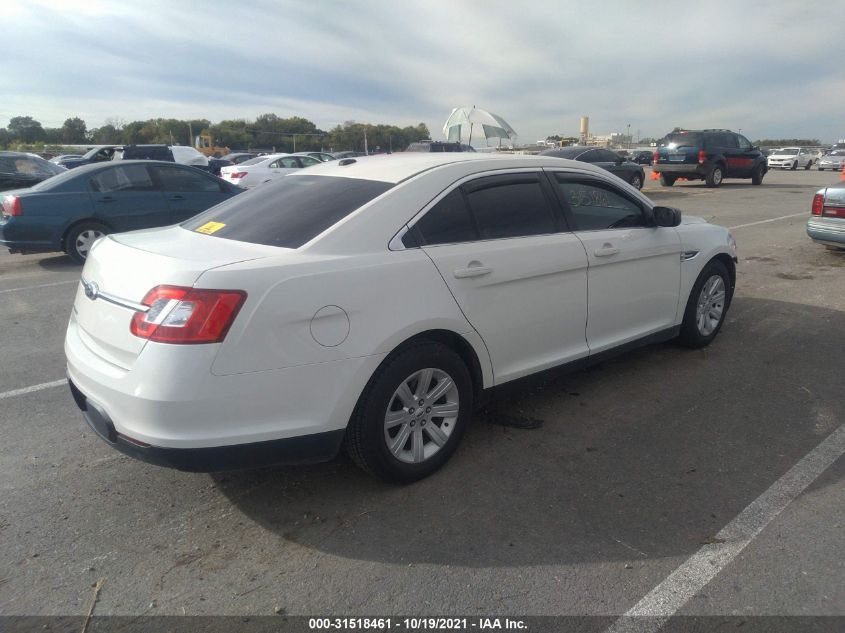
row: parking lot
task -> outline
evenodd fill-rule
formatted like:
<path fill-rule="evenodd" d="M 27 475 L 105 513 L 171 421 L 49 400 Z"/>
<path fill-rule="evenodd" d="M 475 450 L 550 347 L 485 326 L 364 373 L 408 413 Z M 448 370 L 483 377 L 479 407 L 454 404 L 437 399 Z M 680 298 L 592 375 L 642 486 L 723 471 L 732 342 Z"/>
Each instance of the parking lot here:
<path fill-rule="evenodd" d="M 845 253 L 813 244 L 804 232 L 813 193 L 840 175 L 813 171 L 770 172 L 761 187 L 733 179 L 713 190 L 698 182 L 680 182 L 668 189 L 648 179 L 644 190 L 654 201 L 732 228 L 740 252 L 736 296 L 721 334 L 710 347 L 695 352 L 669 344 L 648 347 L 579 373 L 548 378 L 503 397 L 478 413 L 454 459 L 434 476 L 408 487 L 390 487 L 362 473 L 343 456 L 329 464 L 210 475 L 182 473 L 136 462 L 112 450 L 89 430 L 65 386 L 62 341 L 80 270 L 65 255 L 0 255 L 0 391 L 0 614 L 85 615 L 91 606 L 93 585 L 102 580 L 95 613 L 117 615 L 316 615 L 618 615 L 630 612 L 664 615 L 845 615 L 845 490 L 843 364 L 845 321 Z M 687 597 L 664 612 L 649 606 L 687 591 Z M 700 554 L 709 547 L 719 556 L 700 574 Z M 697 584 L 671 574 L 681 568 L 702 581 Z"/>

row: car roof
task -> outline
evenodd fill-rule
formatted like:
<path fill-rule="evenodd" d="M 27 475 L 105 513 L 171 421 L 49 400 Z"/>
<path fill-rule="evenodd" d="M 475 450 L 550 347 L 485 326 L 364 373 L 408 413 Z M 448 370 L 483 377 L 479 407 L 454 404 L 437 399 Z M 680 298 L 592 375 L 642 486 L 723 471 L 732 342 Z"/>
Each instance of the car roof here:
<path fill-rule="evenodd" d="M 471 171 L 484 171 L 488 169 L 504 169 L 526 167 L 560 167 L 565 159 L 552 156 L 537 156 L 506 154 L 502 155 L 492 155 L 481 153 L 460 152 L 450 153 L 430 153 L 405 152 L 396 154 L 385 154 L 355 158 L 353 162 L 333 161 L 310 167 L 286 177 L 295 177 L 320 175 L 346 177 L 395 183 L 399 183 L 427 171 L 460 163 L 470 163 L 476 168 Z M 587 163 L 573 162 L 571 164 L 581 170 L 590 170 L 600 174 L 607 174 L 605 170 Z"/>

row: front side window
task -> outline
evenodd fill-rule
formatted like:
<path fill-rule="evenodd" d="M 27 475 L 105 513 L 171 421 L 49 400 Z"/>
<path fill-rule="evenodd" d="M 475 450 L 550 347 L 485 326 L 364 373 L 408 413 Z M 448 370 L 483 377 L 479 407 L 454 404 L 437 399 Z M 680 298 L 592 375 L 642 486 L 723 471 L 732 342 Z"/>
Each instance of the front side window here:
<path fill-rule="evenodd" d="M 303 167 L 306 167 L 315 165 L 321 162 L 319 159 L 309 156 L 298 157 Z"/>
<path fill-rule="evenodd" d="M 387 182 L 341 177 L 298 175 L 280 179 L 238 195 L 181 224 L 184 229 L 210 234 L 217 237 L 258 244 L 290 248 L 298 248 L 356 210 L 390 189 L 394 185 Z"/>
<path fill-rule="evenodd" d="M 571 213 L 577 231 L 586 231 L 647 226 L 640 205 L 615 192 L 611 188 L 597 183 L 577 182 L 569 181 L 557 175 L 558 186 L 563 198 Z"/>
<path fill-rule="evenodd" d="M 101 193 L 123 191 L 151 191 L 155 188 L 145 165 L 134 164 L 110 168 L 101 171 L 91 178 L 91 185 L 94 190 Z"/>
<path fill-rule="evenodd" d="M 749 150 L 752 148 L 752 144 L 745 137 L 741 135 L 736 135 L 736 138 L 739 148 L 745 150 Z"/>
<path fill-rule="evenodd" d="M 602 160 L 598 150 L 589 150 L 577 156 L 577 160 L 584 162 L 593 163 L 599 162 Z"/>

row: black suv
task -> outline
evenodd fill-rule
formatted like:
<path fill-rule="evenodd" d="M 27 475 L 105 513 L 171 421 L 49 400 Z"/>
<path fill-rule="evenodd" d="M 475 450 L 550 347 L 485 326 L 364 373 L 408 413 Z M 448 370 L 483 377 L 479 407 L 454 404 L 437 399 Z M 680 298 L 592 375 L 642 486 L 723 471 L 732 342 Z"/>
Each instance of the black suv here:
<path fill-rule="evenodd" d="M 413 152 L 475 152 L 475 149 L 470 145 L 457 142 L 446 142 L 427 140 L 411 143 L 408 147 L 406 151 Z"/>
<path fill-rule="evenodd" d="M 116 149 L 112 160 L 155 160 L 171 162 L 175 162 L 173 154 L 169 146 L 164 144 L 139 144 L 137 145 L 126 145 L 121 148 Z"/>
<path fill-rule="evenodd" d="M 683 130 L 671 133 L 659 142 L 653 158 L 653 171 L 660 173 L 660 181 L 663 186 L 672 186 L 679 177 L 689 180 L 704 180 L 708 187 L 719 187 L 724 178 L 750 178 L 753 185 L 760 185 L 767 170 L 766 159 L 758 148 L 753 146 L 744 136 L 726 129 L 706 129 L 704 130 Z"/>

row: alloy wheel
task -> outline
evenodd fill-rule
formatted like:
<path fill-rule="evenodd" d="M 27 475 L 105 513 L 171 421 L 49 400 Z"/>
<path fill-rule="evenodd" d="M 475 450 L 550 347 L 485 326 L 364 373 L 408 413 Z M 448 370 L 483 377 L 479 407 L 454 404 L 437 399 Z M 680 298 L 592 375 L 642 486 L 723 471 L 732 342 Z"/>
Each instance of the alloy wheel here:
<path fill-rule="evenodd" d="M 718 274 L 710 276 L 703 286 L 697 302 L 696 315 L 696 323 L 699 333 L 703 336 L 709 336 L 718 326 L 721 321 L 724 311 L 726 295 L 726 290 L 723 278 Z"/>
<path fill-rule="evenodd" d="M 384 418 L 384 439 L 389 450 L 395 458 L 406 463 L 421 463 L 431 458 L 447 443 L 455 427 L 459 411 L 459 394 L 457 385 L 449 374 L 437 368 L 426 368 L 415 372 L 402 381 L 390 399 Z"/>

